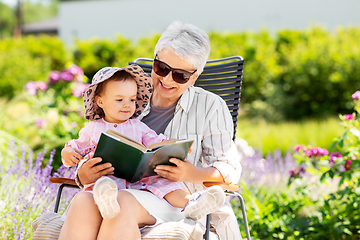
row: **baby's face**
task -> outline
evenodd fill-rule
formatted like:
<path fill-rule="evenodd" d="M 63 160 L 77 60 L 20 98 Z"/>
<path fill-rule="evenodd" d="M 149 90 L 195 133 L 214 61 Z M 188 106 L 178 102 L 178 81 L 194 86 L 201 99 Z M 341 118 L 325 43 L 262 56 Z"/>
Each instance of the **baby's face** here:
<path fill-rule="evenodd" d="M 137 86 L 135 81 L 131 80 L 124 81 L 109 81 L 106 85 L 103 93 L 101 99 L 100 98 L 101 103 L 97 102 L 100 107 L 104 110 L 105 116 L 105 121 L 112 123 L 123 123 L 133 115 L 135 111 L 136 105 Z"/>

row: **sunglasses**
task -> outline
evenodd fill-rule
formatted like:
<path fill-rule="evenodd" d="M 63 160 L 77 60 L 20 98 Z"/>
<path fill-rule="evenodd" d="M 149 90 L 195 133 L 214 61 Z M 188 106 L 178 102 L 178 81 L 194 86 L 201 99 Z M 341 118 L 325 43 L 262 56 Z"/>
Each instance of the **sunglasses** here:
<path fill-rule="evenodd" d="M 175 69 L 171 67 L 167 64 L 159 60 L 155 57 L 153 65 L 154 72 L 158 75 L 162 77 L 163 77 L 167 76 L 170 72 L 171 70 L 172 74 L 172 77 L 174 81 L 180 84 L 184 84 L 188 82 L 190 78 L 196 71 L 196 70 L 193 72 L 192 73 L 184 70 L 179 69 Z"/>

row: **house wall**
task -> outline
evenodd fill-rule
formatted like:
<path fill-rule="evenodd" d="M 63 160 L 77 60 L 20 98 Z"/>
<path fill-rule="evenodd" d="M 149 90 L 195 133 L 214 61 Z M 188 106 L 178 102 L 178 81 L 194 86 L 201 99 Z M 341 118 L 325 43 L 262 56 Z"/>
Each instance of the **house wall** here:
<path fill-rule="evenodd" d="M 339 26 L 360 26 L 360 0 L 305 0 L 299 1 L 289 0 L 178 0 L 79 0 L 75 1 L 69 0 L 61 0 L 59 14 L 59 36 L 68 43 L 72 42 L 74 38 L 87 39 L 92 37 L 107 38 L 114 38 L 116 34 L 120 34 L 128 38 L 137 39 L 142 36 L 149 36 L 155 32 L 161 32 L 174 20 L 192 23 L 205 30 L 234 31 L 242 31 L 247 30 L 258 31 L 264 28 L 271 31 L 285 28 L 298 29 L 304 29 L 314 25 L 320 25 L 329 30 L 334 30 Z"/>

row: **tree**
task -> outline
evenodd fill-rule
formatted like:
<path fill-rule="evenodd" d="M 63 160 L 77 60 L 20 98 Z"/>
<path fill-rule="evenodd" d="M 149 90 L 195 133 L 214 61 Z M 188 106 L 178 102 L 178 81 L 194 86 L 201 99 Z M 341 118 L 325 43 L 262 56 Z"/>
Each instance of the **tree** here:
<path fill-rule="evenodd" d="M 57 16 L 58 12 L 58 0 L 35 1 L 31 0 L 24 0 L 23 3 L 23 19 L 24 23 L 29 23 L 43 20 Z"/>
<path fill-rule="evenodd" d="M 13 36 L 12 35 L 15 24 L 15 14 L 13 9 L 7 5 L 1 2 L 0 3 L 0 39 Z"/>

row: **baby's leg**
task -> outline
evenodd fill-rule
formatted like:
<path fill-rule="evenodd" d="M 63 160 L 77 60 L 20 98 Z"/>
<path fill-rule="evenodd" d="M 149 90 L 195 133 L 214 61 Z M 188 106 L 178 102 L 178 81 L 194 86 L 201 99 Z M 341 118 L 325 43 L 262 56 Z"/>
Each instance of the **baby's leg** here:
<path fill-rule="evenodd" d="M 165 195 L 164 198 L 167 201 L 174 207 L 180 208 L 184 208 L 190 197 L 190 195 L 185 191 L 181 189 L 177 189 L 177 190 L 171 192 Z"/>
<path fill-rule="evenodd" d="M 95 202 L 97 205 L 101 214 L 104 219 L 109 219 L 114 217 L 120 213 L 120 208 L 119 204 L 117 200 L 118 193 L 118 189 L 117 185 L 113 180 L 108 177 L 103 177 L 99 179 L 98 179 L 95 184 L 93 189 L 93 193 Z"/>

